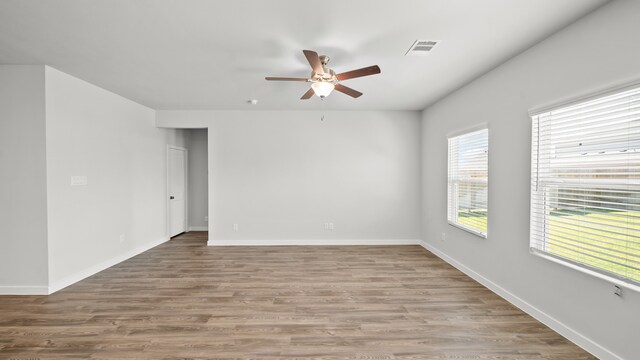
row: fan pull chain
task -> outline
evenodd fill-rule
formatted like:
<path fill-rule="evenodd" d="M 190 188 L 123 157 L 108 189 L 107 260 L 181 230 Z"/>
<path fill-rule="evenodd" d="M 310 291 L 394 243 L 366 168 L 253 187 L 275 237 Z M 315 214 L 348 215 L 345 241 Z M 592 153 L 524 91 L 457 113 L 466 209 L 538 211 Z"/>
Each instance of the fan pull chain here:
<path fill-rule="evenodd" d="M 324 110 L 324 97 L 321 97 L 321 121 L 324 121 L 325 117 Z"/>

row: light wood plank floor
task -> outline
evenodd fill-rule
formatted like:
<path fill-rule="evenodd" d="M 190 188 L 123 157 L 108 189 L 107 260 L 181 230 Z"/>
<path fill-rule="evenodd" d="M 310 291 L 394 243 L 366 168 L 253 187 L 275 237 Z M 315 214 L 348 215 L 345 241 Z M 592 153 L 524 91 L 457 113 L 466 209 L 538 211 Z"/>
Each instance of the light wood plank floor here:
<path fill-rule="evenodd" d="M 284 358 L 359 359 L 594 359 L 590 355 L 419 246 L 233 247 L 206 247 L 206 233 L 191 232 L 49 296 L 0 296 L 0 358 L 59 359 L 167 359 L 183 358 L 268 359 Z"/>

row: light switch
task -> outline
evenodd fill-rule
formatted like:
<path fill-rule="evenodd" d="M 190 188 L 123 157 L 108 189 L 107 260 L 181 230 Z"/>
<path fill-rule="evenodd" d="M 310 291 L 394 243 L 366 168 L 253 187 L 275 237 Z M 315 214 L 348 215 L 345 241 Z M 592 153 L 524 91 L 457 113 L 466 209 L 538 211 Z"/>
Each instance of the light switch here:
<path fill-rule="evenodd" d="M 86 186 L 88 181 L 87 180 L 87 176 L 71 176 L 71 186 Z"/>

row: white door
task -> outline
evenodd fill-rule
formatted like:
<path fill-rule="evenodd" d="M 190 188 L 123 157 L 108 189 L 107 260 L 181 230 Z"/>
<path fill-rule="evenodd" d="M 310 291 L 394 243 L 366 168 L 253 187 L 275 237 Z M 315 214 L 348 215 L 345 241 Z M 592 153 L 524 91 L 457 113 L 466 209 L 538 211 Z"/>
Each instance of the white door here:
<path fill-rule="evenodd" d="M 187 152 L 185 149 L 170 147 L 168 150 L 168 176 L 169 216 L 169 236 L 172 237 L 184 232 L 186 232 L 186 183 L 187 185 L 186 176 Z"/>

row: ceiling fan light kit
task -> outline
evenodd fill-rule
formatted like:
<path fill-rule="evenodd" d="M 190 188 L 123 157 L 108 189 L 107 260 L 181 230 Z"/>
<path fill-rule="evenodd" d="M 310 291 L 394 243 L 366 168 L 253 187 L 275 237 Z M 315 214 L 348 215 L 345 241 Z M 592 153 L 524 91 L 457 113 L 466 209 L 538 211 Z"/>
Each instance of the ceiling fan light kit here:
<path fill-rule="evenodd" d="M 315 94 L 321 98 L 323 98 L 327 96 L 334 90 L 335 86 L 333 83 L 329 82 L 322 81 L 312 82 L 311 87 Z"/>
<path fill-rule="evenodd" d="M 334 89 L 352 97 L 357 98 L 363 94 L 358 91 L 345 86 L 338 82 L 349 79 L 377 74 L 381 72 L 379 67 L 375 65 L 338 74 L 326 66 L 330 58 L 324 55 L 320 56 L 315 51 L 309 50 L 302 50 L 309 63 L 312 69 L 311 78 L 271 77 L 264 78 L 269 81 L 287 81 L 310 82 L 312 87 L 301 97 L 301 100 L 306 100 L 310 98 L 315 94 L 322 99 L 329 95 Z"/>

